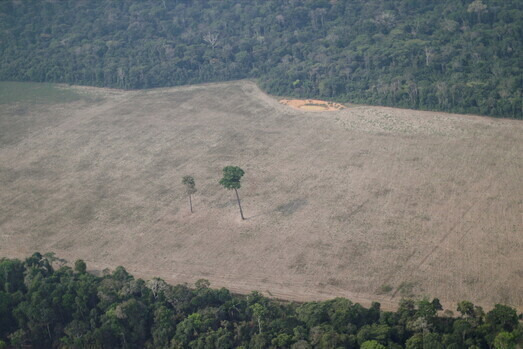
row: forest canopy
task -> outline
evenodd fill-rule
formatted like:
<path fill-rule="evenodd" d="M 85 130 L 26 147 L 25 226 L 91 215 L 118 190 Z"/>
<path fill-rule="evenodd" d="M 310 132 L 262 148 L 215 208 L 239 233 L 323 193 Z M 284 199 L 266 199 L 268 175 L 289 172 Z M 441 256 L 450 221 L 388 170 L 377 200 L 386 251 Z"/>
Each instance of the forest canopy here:
<path fill-rule="evenodd" d="M 51 253 L 46 254 L 35 253 L 24 260 L 0 258 L 0 347 L 65 348 L 320 348 L 374 349 L 393 348 L 423 349 L 428 348 L 515 348 L 523 343 L 523 329 L 515 309 L 498 304 L 486 314 L 481 307 L 466 301 L 458 303 L 455 316 L 447 310 L 444 314 L 439 299 L 406 299 L 401 301 L 396 312 L 382 311 L 378 302 L 367 308 L 342 297 L 323 302 L 291 303 L 269 299 L 256 292 L 246 296 L 235 295 L 226 289 L 211 289 L 208 281 L 199 279 L 192 288 L 185 285 L 170 285 L 158 277 L 148 280 L 136 279 L 122 267 L 117 267 L 114 271 L 106 270 L 99 277 L 87 272 L 88 266 L 81 260 L 75 261 L 73 269 Z"/>
<path fill-rule="evenodd" d="M 103 0 L 23 1 L 8 0 L 0 2 L 0 80 L 55 82 L 133 89 L 160 87 L 248 78 L 255 79 L 270 94 L 299 97 L 317 97 L 348 102 L 519 118 L 523 118 L 522 106 L 523 64 L 522 56 L 523 10 L 520 0 L 378 0 L 374 1 L 356 0 L 171 0 L 119 1 Z"/>

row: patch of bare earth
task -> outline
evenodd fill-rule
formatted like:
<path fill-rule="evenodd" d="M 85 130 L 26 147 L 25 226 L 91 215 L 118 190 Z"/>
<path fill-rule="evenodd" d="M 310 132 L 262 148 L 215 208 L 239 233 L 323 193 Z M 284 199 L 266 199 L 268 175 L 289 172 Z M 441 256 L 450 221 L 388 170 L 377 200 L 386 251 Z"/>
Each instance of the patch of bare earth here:
<path fill-rule="evenodd" d="M 279 102 L 284 105 L 287 105 L 291 107 L 299 110 L 310 111 L 333 111 L 345 109 L 345 106 L 339 103 L 332 102 L 320 100 L 310 99 L 301 100 L 299 99 L 281 99 Z"/>
<path fill-rule="evenodd" d="M 466 299 L 487 307 L 500 302 L 523 308 L 523 123 L 519 121 L 376 107 L 357 107 L 334 111 L 310 113 L 283 105 L 260 91 L 252 82 L 237 82 L 131 92 L 82 88 L 77 91 L 96 94 L 96 103 L 79 102 L 50 105 L 4 105 L 0 110 L 0 256 L 24 257 L 35 251 L 53 251 L 70 261 L 82 257 L 93 270 L 122 265 L 140 277 L 159 276 L 171 282 L 192 282 L 204 277 L 214 285 L 245 293 L 256 290 L 278 297 L 295 300 L 313 300 L 342 296 L 367 305 L 373 300 L 382 302 L 385 308 L 393 308 L 402 296 L 437 296 L 452 309 L 457 301 Z M 246 171 L 240 192 L 247 220 L 241 222 L 233 193 L 218 186 L 222 168 L 227 165 L 238 165 Z M 182 175 L 194 175 L 198 191 L 193 199 L 195 213 L 191 215 L 181 182 Z"/>

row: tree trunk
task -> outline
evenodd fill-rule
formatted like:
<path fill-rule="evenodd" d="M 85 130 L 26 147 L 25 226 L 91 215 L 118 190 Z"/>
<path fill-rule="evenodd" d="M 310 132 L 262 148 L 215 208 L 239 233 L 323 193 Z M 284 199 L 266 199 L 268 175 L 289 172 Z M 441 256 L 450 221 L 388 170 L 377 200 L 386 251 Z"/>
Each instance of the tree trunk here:
<path fill-rule="evenodd" d="M 258 320 L 259 332 L 260 336 L 262 333 L 262 329 L 261 320 L 259 316 L 258 315 Z"/>
<path fill-rule="evenodd" d="M 242 209 L 239 196 L 236 188 L 234 189 L 236 194 L 237 200 L 239 207 L 242 220 L 245 220 Z"/>
<path fill-rule="evenodd" d="M 191 194 L 189 194 L 190 211 L 192 213 L 193 213 L 192 202 Z"/>
<path fill-rule="evenodd" d="M 126 348 L 128 347 L 127 344 L 126 340 L 125 335 L 122 331 L 121 334 L 123 341 L 123 347 Z"/>

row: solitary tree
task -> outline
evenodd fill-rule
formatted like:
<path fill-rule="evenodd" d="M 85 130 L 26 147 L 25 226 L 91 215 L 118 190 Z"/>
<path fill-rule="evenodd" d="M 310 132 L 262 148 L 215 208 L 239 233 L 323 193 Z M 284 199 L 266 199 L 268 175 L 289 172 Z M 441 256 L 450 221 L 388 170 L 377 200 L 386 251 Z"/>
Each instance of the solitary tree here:
<path fill-rule="evenodd" d="M 192 194 L 196 193 L 195 182 L 194 178 L 191 176 L 184 176 L 182 180 L 182 184 L 186 187 L 186 192 L 189 197 L 190 209 L 191 213 L 193 213 L 192 202 Z"/>
<path fill-rule="evenodd" d="M 233 166 L 227 166 L 223 168 L 223 178 L 219 182 L 224 188 L 229 189 L 234 189 L 239 207 L 242 220 L 245 220 L 243 213 L 241 205 L 239 196 L 237 191 L 241 186 L 240 181 L 245 172 L 239 167 Z"/>

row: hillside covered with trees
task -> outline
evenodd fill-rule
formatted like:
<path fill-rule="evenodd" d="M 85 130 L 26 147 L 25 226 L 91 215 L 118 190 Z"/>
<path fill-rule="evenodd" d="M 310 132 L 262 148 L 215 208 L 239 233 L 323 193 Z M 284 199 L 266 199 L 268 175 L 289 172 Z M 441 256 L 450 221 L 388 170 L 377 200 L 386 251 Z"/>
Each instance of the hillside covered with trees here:
<path fill-rule="evenodd" d="M 514 348 L 523 341 L 523 330 L 515 310 L 499 304 L 486 314 L 482 308 L 464 300 L 457 305 L 457 318 L 446 312 L 442 315 L 439 300 L 402 300 L 396 313 L 382 311 L 378 302 L 367 309 L 342 297 L 323 302 L 298 303 L 284 303 L 268 299 L 255 292 L 247 296 L 236 296 L 225 289 L 213 290 L 205 279 L 198 281 L 193 289 L 183 285 L 172 286 L 157 278 L 147 281 L 135 278 L 120 267 L 99 277 L 86 272 L 86 264 L 80 260 L 76 261 L 74 269 L 63 265 L 56 270 L 53 266 L 64 262 L 50 254 L 35 253 L 24 261 L 13 259 L 0 259 L 0 348 L 12 347 L 57 348 L 300 348 L 360 348 L 364 349 L 405 348 L 413 349 L 432 348 Z"/>
<path fill-rule="evenodd" d="M 131 89 L 158 87 L 247 78 L 255 78 L 266 91 L 273 94 L 300 97 L 318 97 L 340 101 L 519 118 L 523 118 L 522 109 L 523 62 L 522 58 L 523 4 L 520 0 L 399 0 L 395 1 L 335 0 L 165 0 L 123 1 L 99 0 L 27 1 L 5 0 L 0 3 L 0 80 L 60 82 Z"/>

